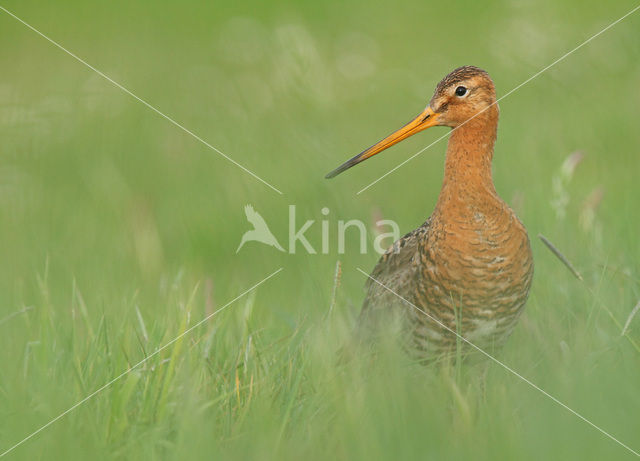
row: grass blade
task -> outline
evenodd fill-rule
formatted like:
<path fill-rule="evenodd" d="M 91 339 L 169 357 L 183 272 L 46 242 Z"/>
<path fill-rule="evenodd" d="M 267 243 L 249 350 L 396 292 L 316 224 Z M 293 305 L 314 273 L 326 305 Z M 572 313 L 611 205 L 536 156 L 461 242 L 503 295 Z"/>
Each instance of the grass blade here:
<path fill-rule="evenodd" d="M 578 280 L 583 281 L 582 275 L 578 272 L 567 258 L 549 241 L 546 237 L 541 234 L 537 234 L 540 239 L 548 248 L 571 272 Z"/>

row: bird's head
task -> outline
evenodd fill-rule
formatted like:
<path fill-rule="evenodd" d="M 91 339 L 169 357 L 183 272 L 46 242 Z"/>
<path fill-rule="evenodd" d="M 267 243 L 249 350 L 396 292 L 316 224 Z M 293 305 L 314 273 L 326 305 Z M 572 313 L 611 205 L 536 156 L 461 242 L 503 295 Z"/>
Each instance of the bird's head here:
<path fill-rule="evenodd" d="M 454 70 L 439 82 L 429 103 L 423 112 L 403 127 L 349 160 L 328 174 L 327 178 L 334 177 L 351 167 L 369 158 L 403 140 L 417 133 L 433 126 L 445 126 L 456 128 L 483 114 L 497 119 L 498 109 L 494 84 L 486 71 L 477 67 L 471 66 L 464 66 Z"/>

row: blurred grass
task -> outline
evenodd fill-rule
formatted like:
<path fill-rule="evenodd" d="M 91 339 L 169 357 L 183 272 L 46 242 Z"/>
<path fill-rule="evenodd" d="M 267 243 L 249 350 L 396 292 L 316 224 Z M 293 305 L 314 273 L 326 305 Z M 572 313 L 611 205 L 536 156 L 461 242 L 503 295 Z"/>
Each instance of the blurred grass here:
<path fill-rule="evenodd" d="M 253 244 L 234 254 L 246 224 L 242 206 L 251 202 L 284 242 L 289 204 L 297 204 L 298 220 L 322 219 L 321 207 L 329 207 L 332 229 L 339 218 L 370 221 L 375 213 L 397 221 L 406 232 L 428 217 L 440 188 L 444 141 L 359 196 L 354 193 L 445 132 L 428 131 L 333 182 L 323 180 L 323 174 L 422 110 L 438 80 L 457 65 L 474 64 L 489 70 L 501 95 L 631 9 L 635 3 L 623 0 L 614 6 L 590 0 L 585 2 L 414 2 L 390 7 L 387 3 L 258 3 L 5 2 L 0 3 L 285 192 L 277 195 L 6 15 L 0 13 L 0 255 L 0 451 L 9 447 L 278 268 L 283 272 L 8 455 L 8 459 L 43 459 L 326 458 L 623 459 L 632 455 L 492 363 L 483 390 L 481 371 L 471 368 L 462 372 L 413 365 L 391 346 L 372 364 L 367 358 L 347 366 L 336 364 L 335 351 L 347 338 L 362 299 L 363 278 L 355 267 L 371 268 L 377 256 L 359 254 L 352 240 L 345 255 L 284 254 Z M 500 103 L 502 113 L 494 166 L 495 185 L 529 228 L 536 260 L 536 279 L 526 313 L 500 359 L 635 449 L 640 449 L 640 357 L 605 310 L 622 325 L 640 297 L 638 110 L 640 67 L 639 17 L 633 15 Z M 533 237 L 542 231 L 583 273 L 590 293 Z M 559 190 L 552 185 L 567 157 L 579 149 L 585 156 Z M 336 260 L 344 265 L 335 307 L 329 317 Z M 631 322 L 629 336 L 640 342 L 640 317 Z M 586 199 L 600 187 L 604 195 L 599 205 Z M 562 219 L 557 212 L 558 193 L 567 198 Z M 318 223 L 308 236 L 319 247 Z"/>

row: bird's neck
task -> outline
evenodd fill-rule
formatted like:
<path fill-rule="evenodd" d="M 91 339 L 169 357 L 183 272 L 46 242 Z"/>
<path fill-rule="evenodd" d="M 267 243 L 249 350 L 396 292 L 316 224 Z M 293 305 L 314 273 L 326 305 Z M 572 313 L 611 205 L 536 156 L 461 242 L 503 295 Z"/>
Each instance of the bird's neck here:
<path fill-rule="evenodd" d="M 468 204 L 480 203 L 491 198 L 497 198 L 492 176 L 492 161 L 494 146 L 497 134 L 498 113 L 496 107 L 496 111 L 488 110 L 453 130 L 449 139 L 446 157 L 444 179 L 438 202 L 437 208 L 450 206 L 463 203 Z"/>

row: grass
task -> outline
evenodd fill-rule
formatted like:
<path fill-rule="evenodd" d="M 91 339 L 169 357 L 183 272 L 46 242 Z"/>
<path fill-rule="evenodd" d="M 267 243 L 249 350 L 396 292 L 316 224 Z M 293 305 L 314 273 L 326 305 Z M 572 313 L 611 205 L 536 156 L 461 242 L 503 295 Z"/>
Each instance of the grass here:
<path fill-rule="evenodd" d="M 393 7 L 368 2 L 299 4 L 283 1 L 227 4 L 126 2 L 47 4 L 7 0 L 4 6 L 280 189 L 281 197 L 3 13 L 0 19 L 0 235 L 0 451 L 4 451 L 281 267 L 282 271 L 8 454 L 5 459 L 329 459 L 631 459 L 635 456 L 495 364 L 461 368 L 415 365 L 390 343 L 375 360 L 362 356 L 345 366 L 335 354 L 349 337 L 363 297 L 364 277 L 355 268 L 372 268 L 376 254 L 360 255 L 354 234 L 344 254 L 337 254 L 335 230 L 338 219 L 394 218 L 405 232 L 422 223 L 434 205 L 442 177 L 444 141 L 357 197 L 355 192 L 445 132 L 434 128 L 328 183 L 322 175 L 422 110 L 439 78 L 459 64 L 475 64 L 489 70 L 501 95 L 634 7 L 634 2 L 497 2 L 414 3 Z M 637 451 L 640 450 L 640 352 L 640 317 L 632 318 L 623 337 L 620 332 L 640 299 L 638 109 L 639 16 L 633 15 L 501 102 L 501 119 L 493 172 L 498 191 L 515 208 L 530 232 L 537 267 L 527 310 L 499 359 Z M 319 248 L 321 219 L 328 220 L 332 229 L 330 254 L 287 254 L 251 242 L 235 255 L 240 236 L 248 229 L 242 208 L 251 202 L 281 241 L 286 242 L 288 205 L 296 204 L 299 221 L 317 220 L 307 236 Z M 542 232 L 585 278 L 579 282 L 535 236 Z M 567 170 L 566 159 L 577 150 L 585 154 L 575 168 Z"/>

